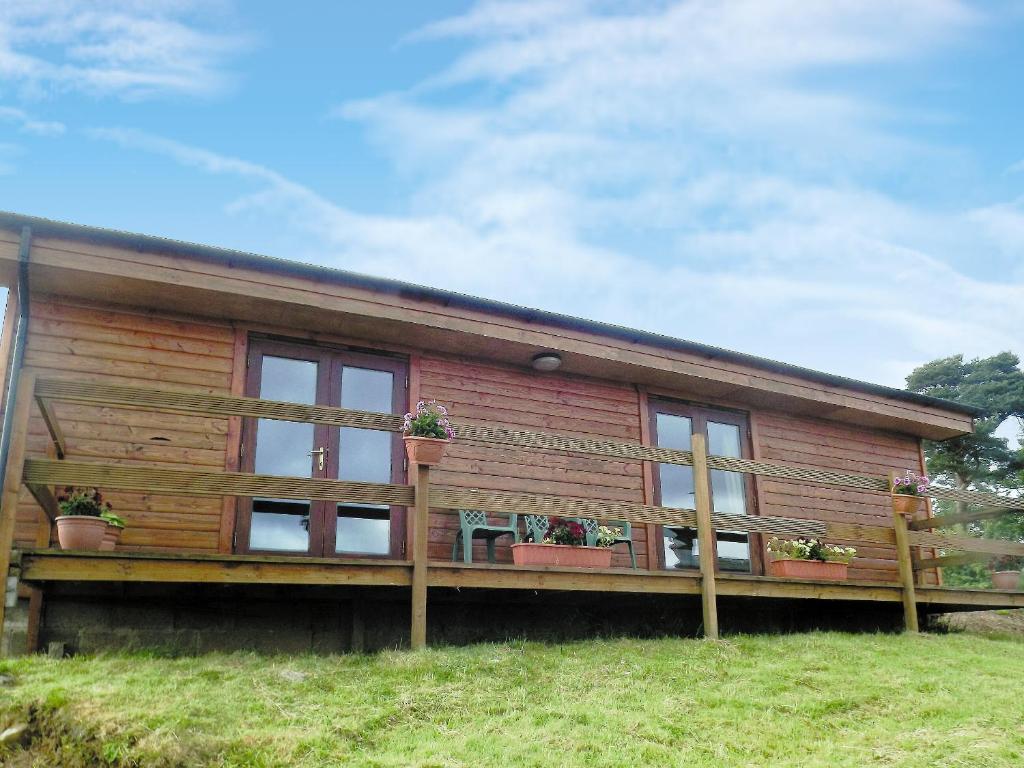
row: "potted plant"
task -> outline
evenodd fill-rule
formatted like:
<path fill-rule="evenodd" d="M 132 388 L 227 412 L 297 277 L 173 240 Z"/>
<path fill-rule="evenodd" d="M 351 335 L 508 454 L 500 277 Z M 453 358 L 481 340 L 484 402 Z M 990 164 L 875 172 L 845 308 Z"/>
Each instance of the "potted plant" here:
<path fill-rule="evenodd" d="M 921 497 L 926 495 L 929 484 L 929 477 L 922 475 L 918 475 L 907 469 L 904 476 L 893 475 L 891 482 L 891 491 L 894 513 L 912 516 L 918 509 Z"/>
<path fill-rule="evenodd" d="M 773 536 L 767 544 L 769 559 L 768 567 L 769 575 L 781 577 L 838 580 L 847 579 L 848 565 L 856 554 L 855 548 L 824 544 L 816 539 L 783 540 Z"/>
<path fill-rule="evenodd" d="M 112 506 L 108 502 L 107 507 L 107 511 L 101 513 L 100 517 L 106 521 L 107 527 L 99 547 L 100 551 L 114 551 L 122 533 L 125 527 L 125 520 L 112 512 Z"/>
<path fill-rule="evenodd" d="M 548 528 L 541 541 L 529 541 L 511 545 L 513 560 L 516 565 L 547 565 L 573 567 L 606 568 L 611 566 L 612 548 L 619 530 L 605 526 L 598 527 L 595 546 L 586 546 L 587 532 L 583 525 L 576 521 L 553 516 L 548 522 Z"/>
<path fill-rule="evenodd" d="M 1022 557 L 1013 555 L 1001 555 L 994 557 L 990 560 L 991 577 L 994 588 L 998 589 L 1013 590 L 1018 588 L 1020 581 Z"/>
<path fill-rule="evenodd" d="M 98 550 L 108 528 L 108 523 L 101 515 L 105 512 L 110 512 L 110 505 L 104 501 L 101 494 L 97 488 L 79 488 L 68 486 L 58 498 L 58 505 L 61 515 L 56 518 L 58 540 L 62 550 Z"/>
<path fill-rule="evenodd" d="M 447 410 L 433 400 L 428 402 L 420 401 L 415 411 L 404 415 L 403 438 L 410 463 L 428 465 L 438 464 L 443 457 L 448 445 L 454 437 L 454 428 L 448 418 Z"/>

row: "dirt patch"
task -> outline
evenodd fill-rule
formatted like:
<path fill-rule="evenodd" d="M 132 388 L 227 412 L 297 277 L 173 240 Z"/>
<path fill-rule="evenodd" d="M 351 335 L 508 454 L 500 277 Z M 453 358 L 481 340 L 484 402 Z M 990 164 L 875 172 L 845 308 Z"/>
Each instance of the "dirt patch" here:
<path fill-rule="evenodd" d="M 1024 610 L 998 610 L 996 611 L 985 611 L 954 613 L 936 616 L 934 620 L 937 628 L 955 632 L 967 632 L 988 635 L 1024 637 Z"/>

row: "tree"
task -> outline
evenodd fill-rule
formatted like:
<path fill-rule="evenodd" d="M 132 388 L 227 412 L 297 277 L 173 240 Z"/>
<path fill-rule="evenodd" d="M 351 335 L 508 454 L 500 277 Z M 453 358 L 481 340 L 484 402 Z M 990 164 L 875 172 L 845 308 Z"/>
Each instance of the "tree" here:
<path fill-rule="evenodd" d="M 1012 450 L 1005 439 L 994 433 L 1009 418 L 1024 419 L 1024 374 L 1019 367 L 1020 359 L 1009 351 L 990 357 L 964 362 L 962 354 L 933 361 L 914 370 L 907 379 L 907 389 L 979 408 L 983 412 L 975 420 L 975 432 L 940 442 L 926 442 L 924 447 L 928 472 L 935 479 L 949 483 L 960 489 L 974 488 L 992 491 L 1023 490 L 1024 450 Z M 998 518 L 972 523 L 964 527 L 971 533 L 987 537 L 1024 541 L 1024 515 L 1008 514 Z M 982 563 L 944 569 L 946 583 L 959 586 L 984 586 L 988 584 L 988 572 Z M 966 504 L 957 502 L 957 512 L 966 511 Z"/>
<path fill-rule="evenodd" d="M 990 357 L 963 362 L 963 354 L 933 361 L 914 370 L 907 378 L 907 390 L 978 407 L 983 414 L 975 419 L 975 433 L 939 442 L 926 442 L 925 449 L 929 473 L 940 479 L 946 479 L 962 490 L 971 486 L 993 490 L 1015 484 L 1013 475 L 1024 468 L 1022 452 L 1010 449 L 1006 440 L 994 435 L 999 426 L 1009 418 L 1024 419 L 1024 374 L 1019 367 L 1020 359 L 1009 351 Z"/>

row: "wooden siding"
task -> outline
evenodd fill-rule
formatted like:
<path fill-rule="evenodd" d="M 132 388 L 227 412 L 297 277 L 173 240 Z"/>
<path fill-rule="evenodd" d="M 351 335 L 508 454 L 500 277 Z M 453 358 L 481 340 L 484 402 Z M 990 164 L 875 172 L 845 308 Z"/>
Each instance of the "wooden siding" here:
<path fill-rule="evenodd" d="M 238 391 L 244 364 L 235 344 L 245 333 L 227 323 L 186 320 L 139 310 L 116 310 L 39 296 L 33 302 L 25 367 L 45 376 L 66 376 L 147 386 L 165 384 L 211 392 Z M 509 365 L 440 354 L 415 354 L 411 372 L 411 398 L 434 398 L 449 405 L 454 417 L 497 426 L 642 442 L 641 395 L 632 385 L 566 374 L 543 374 Z M 70 459 L 217 470 L 232 466 L 237 453 L 229 420 L 57 403 L 56 408 L 67 439 Z M 567 453 L 456 443 L 435 477 L 437 483 L 461 487 L 642 503 L 650 500 L 650 479 L 641 463 Z M 773 411 L 757 411 L 750 415 L 755 457 L 818 468 L 884 476 L 890 469 L 918 468 L 918 439 L 889 432 Z M 234 506 L 219 500 L 116 492 L 110 499 L 129 524 L 122 543 L 130 551 L 230 552 L 230 525 Z M 759 514 L 889 526 L 891 515 L 887 496 L 759 477 L 757 491 Z M 892 548 L 863 546 L 851 578 L 895 580 L 896 566 Z M 449 560 L 458 518 L 451 514 L 433 513 L 429 534 L 429 555 L 434 560 Z M 39 510 L 24 491 L 15 535 L 21 545 L 35 544 Z M 647 540 L 648 526 L 634 527 L 634 542 L 640 567 L 646 569 L 660 542 Z M 48 440 L 37 411 L 30 426 L 30 456 L 45 456 Z M 511 560 L 506 541 L 498 548 L 501 563 Z M 614 557 L 616 566 L 629 565 L 621 546 Z M 476 545 L 475 562 L 486 559 L 482 542 Z"/>
<path fill-rule="evenodd" d="M 436 399 L 448 406 L 454 420 L 461 418 L 494 426 L 548 431 L 585 437 L 640 441 L 639 397 L 634 387 L 561 374 L 541 374 L 516 368 L 456 358 L 424 355 L 419 364 L 419 391 L 421 399 Z M 644 503 L 643 467 L 637 462 L 604 459 L 570 453 L 455 443 L 433 477 L 436 483 L 461 487 Z M 430 517 L 429 557 L 436 560 L 448 560 L 458 523 L 456 515 L 434 512 Z M 633 535 L 639 568 L 647 567 L 646 527 L 635 525 Z M 511 561 L 508 537 L 498 541 L 498 562 Z M 618 546 L 612 565 L 629 566 L 625 547 Z M 485 544 L 481 541 L 475 545 L 474 562 L 486 562 Z"/>
<path fill-rule="evenodd" d="M 908 469 L 919 471 L 919 441 L 912 437 L 776 412 L 757 412 L 753 417 L 757 456 L 765 460 L 784 462 L 800 466 L 884 477 L 891 471 Z M 837 488 L 761 476 L 757 479 L 760 514 L 837 522 L 891 526 L 893 512 L 888 494 Z M 850 578 L 895 581 L 897 577 L 895 547 L 881 545 L 870 546 L 855 542 L 843 542 L 858 547 L 858 556 L 850 568 Z M 935 573 L 928 573 L 927 583 L 936 583 Z"/>
<path fill-rule="evenodd" d="M 33 298 L 24 367 L 45 376 L 63 376 L 144 386 L 163 385 L 221 393 L 231 392 L 234 330 L 225 324 L 188 322 L 143 312 L 113 310 L 42 297 Z M 55 407 L 67 441 L 69 460 L 223 470 L 226 458 L 228 422 L 223 419 L 58 403 Z M 118 514 L 128 521 L 121 545 L 127 550 L 217 552 L 222 506 L 218 499 L 112 492 L 108 496 Z M 39 510 L 32 498 L 23 489 L 15 538 L 20 544 L 31 545 L 35 540 Z M 45 457 L 50 440 L 38 411 L 34 410 L 29 432 L 29 455 Z"/>

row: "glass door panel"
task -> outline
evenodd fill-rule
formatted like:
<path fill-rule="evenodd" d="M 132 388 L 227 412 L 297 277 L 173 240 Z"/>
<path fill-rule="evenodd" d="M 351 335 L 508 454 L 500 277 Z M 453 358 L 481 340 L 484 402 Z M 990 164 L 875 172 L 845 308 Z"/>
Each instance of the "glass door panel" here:
<path fill-rule="evenodd" d="M 284 476 L 313 477 L 316 465 L 311 456 L 316 447 L 316 427 L 311 424 L 257 418 L 253 431 L 253 471 L 259 474 Z M 308 501 L 267 498 L 252 498 L 249 518 L 247 550 L 306 553 L 311 550 L 311 527 L 314 505 Z M 317 402 L 319 364 L 315 361 L 266 355 L 260 357 L 258 396 L 263 399 L 312 404 Z"/>
<path fill-rule="evenodd" d="M 686 450 L 692 449 L 692 434 L 705 434 L 710 455 L 743 457 L 745 416 L 680 403 L 651 401 L 652 440 L 659 447 Z M 658 462 L 655 466 L 655 502 L 661 506 L 688 509 L 695 509 L 694 478 L 692 467 Z M 710 475 L 712 509 L 717 513 L 747 515 L 747 482 L 742 474 L 721 470 L 711 470 Z M 662 526 L 662 543 L 665 568 L 698 568 L 700 561 L 699 542 L 695 528 Z M 724 530 L 716 532 L 718 567 L 724 570 L 751 571 L 749 540 L 746 534 Z"/>
<path fill-rule="evenodd" d="M 746 484 L 743 474 L 724 470 L 710 470 L 713 507 L 716 513 L 747 515 Z M 742 532 L 717 531 L 717 543 L 719 566 L 721 570 L 750 572 L 751 568 L 748 536 Z M 741 430 L 738 425 L 707 420 L 708 450 L 710 455 L 742 458 Z"/>
<path fill-rule="evenodd" d="M 657 466 L 659 495 L 658 505 L 692 510 L 695 506 L 693 467 L 674 464 L 660 463 Z M 699 565 L 695 530 L 691 528 L 674 528 L 665 526 L 663 530 L 664 559 L 667 568 L 693 568 Z M 690 417 L 660 412 L 655 415 L 655 432 L 658 447 L 689 451 L 692 446 L 693 421 Z"/>
<path fill-rule="evenodd" d="M 342 480 L 379 483 L 396 482 L 396 446 L 398 438 L 393 432 L 345 427 L 338 430 L 338 478 Z M 333 550 L 340 554 L 388 555 L 392 549 L 392 509 L 386 505 L 338 504 L 336 509 L 334 541 Z M 343 408 L 379 413 L 396 413 L 395 371 L 343 364 L 341 368 L 339 401 Z"/>

